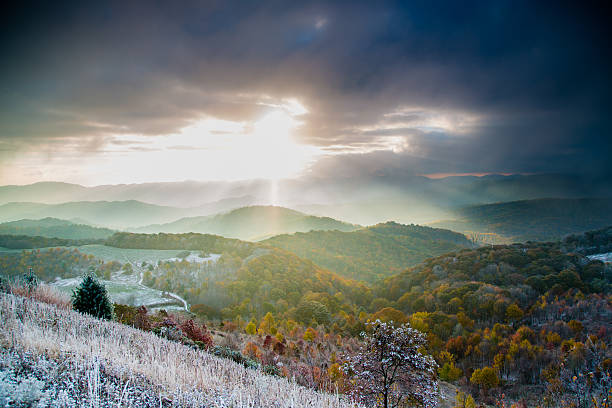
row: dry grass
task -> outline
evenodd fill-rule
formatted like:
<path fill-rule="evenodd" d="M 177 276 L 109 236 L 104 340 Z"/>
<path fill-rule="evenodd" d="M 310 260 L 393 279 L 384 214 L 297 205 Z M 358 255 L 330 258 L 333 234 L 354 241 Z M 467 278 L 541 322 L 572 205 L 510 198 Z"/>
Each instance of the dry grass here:
<path fill-rule="evenodd" d="M 71 309 L 72 307 L 70 296 L 57 290 L 51 286 L 44 283 L 39 283 L 34 289 L 30 289 L 26 286 L 16 283 L 12 283 L 9 288 L 10 293 L 18 296 L 35 300 L 55 306 L 61 309 Z"/>
<path fill-rule="evenodd" d="M 119 377 L 140 376 L 156 386 L 172 401 L 172 406 L 201 407 L 321 407 L 337 408 L 353 406 L 338 396 L 315 392 L 285 379 L 264 375 L 260 372 L 247 369 L 231 361 L 218 358 L 206 353 L 115 322 L 101 321 L 70 310 L 39 302 L 32 298 L 27 298 L 6 294 L 0 294 L 0 340 L 5 348 L 21 350 L 61 359 L 70 356 L 71 361 L 80 361 L 86 364 L 99 360 L 103 362 L 110 375 Z"/>

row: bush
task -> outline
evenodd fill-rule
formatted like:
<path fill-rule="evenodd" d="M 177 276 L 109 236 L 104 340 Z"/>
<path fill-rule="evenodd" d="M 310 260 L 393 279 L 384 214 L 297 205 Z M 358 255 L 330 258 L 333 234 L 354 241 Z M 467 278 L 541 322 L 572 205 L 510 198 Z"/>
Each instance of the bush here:
<path fill-rule="evenodd" d="M 264 365 L 262 368 L 262 372 L 265 374 L 279 377 L 281 376 L 281 372 L 280 370 L 277 366 L 273 365 Z"/>
<path fill-rule="evenodd" d="M 93 275 L 86 275 L 81 283 L 73 292 L 72 299 L 72 303 L 74 310 L 94 316 L 98 318 L 102 318 L 108 320 L 112 319 L 113 311 L 112 304 L 108 296 L 105 286 L 98 281 Z"/>
<path fill-rule="evenodd" d="M 228 347 L 215 346 L 212 350 L 212 354 L 216 355 L 216 356 L 229 359 L 237 363 L 242 364 L 245 368 L 255 369 L 259 368 L 259 363 L 245 356 L 239 352 L 232 349 Z"/>
<path fill-rule="evenodd" d="M 186 321 L 179 326 L 184 335 L 191 340 L 202 349 L 207 349 L 213 346 L 213 340 L 205 325 L 201 328 L 196 325 L 192 319 Z"/>

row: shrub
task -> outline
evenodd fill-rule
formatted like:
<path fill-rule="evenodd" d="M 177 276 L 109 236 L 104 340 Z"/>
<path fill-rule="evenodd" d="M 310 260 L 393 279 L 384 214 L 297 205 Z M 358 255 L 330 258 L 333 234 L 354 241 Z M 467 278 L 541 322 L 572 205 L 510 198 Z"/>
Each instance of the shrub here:
<path fill-rule="evenodd" d="M 273 365 L 265 365 L 262 367 L 262 371 L 264 374 L 271 375 L 279 377 L 281 376 L 281 372 L 279 368 L 277 366 Z"/>
<path fill-rule="evenodd" d="M 439 377 L 441 380 L 446 381 L 453 382 L 459 379 L 462 374 L 462 370 L 453 363 L 455 362 L 446 362 L 438 371 Z"/>
<path fill-rule="evenodd" d="M 196 326 L 193 320 L 189 319 L 180 325 L 179 327 L 186 337 L 193 341 L 201 348 L 207 349 L 213 346 L 213 341 L 212 337 L 206 328 L 206 326 L 200 327 Z"/>
<path fill-rule="evenodd" d="M 80 285 L 73 291 L 72 300 L 73 309 L 82 313 L 86 313 L 99 318 L 110 320 L 113 314 L 113 308 L 108 296 L 105 286 L 98 281 L 93 275 L 86 275 Z"/>
<path fill-rule="evenodd" d="M 216 355 L 216 356 L 229 359 L 244 366 L 245 368 L 255 369 L 259 368 L 259 363 L 245 356 L 239 352 L 232 349 L 228 347 L 215 346 L 212 350 L 212 354 Z"/>

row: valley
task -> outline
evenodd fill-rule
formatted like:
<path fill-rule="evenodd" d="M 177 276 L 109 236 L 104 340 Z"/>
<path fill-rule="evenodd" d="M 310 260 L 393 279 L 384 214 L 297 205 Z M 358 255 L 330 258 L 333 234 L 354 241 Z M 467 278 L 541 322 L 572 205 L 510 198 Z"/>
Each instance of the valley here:
<path fill-rule="evenodd" d="M 612 333 L 612 268 L 608 257 L 612 242 L 612 228 L 582 232 L 590 223 L 568 225 L 566 230 L 578 232 L 553 241 L 506 244 L 488 242 L 476 233 L 463 234 L 446 229 L 389 222 L 363 227 L 328 218 L 316 217 L 279 207 L 254 206 L 204 218 L 183 218 L 172 224 L 145 227 L 159 232 L 120 232 L 57 219 L 23 220 L 1 224 L 0 276 L 18 287 L 21 277 L 30 267 L 52 297 L 68 299 L 86 275 L 92 275 L 105 287 L 120 322 L 159 334 L 166 323 L 191 333 L 185 324 L 190 319 L 208 330 L 218 355 L 268 369 L 305 387 L 320 391 L 348 389 L 341 356 L 358 347 L 359 335 L 371 321 L 406 323 L 425 334 L 428 343 L 427 350 L 439 366 L 435 373 L 445 390 L 441 406 L 452 406 L 450 390 L 477 396 L 484 404 L 492 401 L 488 388 L 517 402 L 528 388 L 528 397 L 534 405 L 553 397 L 550 380 L 570 374 L 556 362 L 571 362 L 573 374 L 588 369 L 590 356 L 609 358 L 606 349 Z M 514 212 L 494 204 L 494 212 L 502 214 L 495 233 L 518 240 L 542 229 L 553 231 L 559 223 L 594 205 L 608 205 L 588 201 L 568 211 L 525 224 L 523 220 L 542 203 L 507 204 L 531 209 Z M 494 381 L 483 386 L 476 375 L 486 368 L 495 372 Z M 475 226 L 489 232 L 493 224 L 481 223 Z M 166 231 L 208 230 L 218 234 Z M 266 239 L 241 240 L 235 237 L 262 237 Z M 606 222 L 594 214 L 593 223 Z M 541 240 L 552 235 L 537 233 Z"/>

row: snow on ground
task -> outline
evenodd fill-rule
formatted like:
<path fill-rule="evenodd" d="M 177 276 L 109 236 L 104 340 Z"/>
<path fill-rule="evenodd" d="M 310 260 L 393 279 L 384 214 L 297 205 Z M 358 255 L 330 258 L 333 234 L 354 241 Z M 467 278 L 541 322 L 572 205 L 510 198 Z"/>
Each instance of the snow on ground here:
<path fill-rule="evenodd" d="M 606 253 L 590 255 L 587 257 L 592 260 L 598 260 L 609 263 L 610 262 L 612 262 L 612 252 L 608 252 L 610 253 Z"/>
<path fill-rule="evenodd" d="M 177 303 L 177 299 L 167 296 L 163 296 L 162 292 L 142 285 L 138 284 L 138 276 L 130 275 L 115 274 L 111 280 L 106 280 L 100 279 L 100 282 L 104 284 L 112 301 L 116 303 L 138 306 L 143 305 L 147 306 L 154 305 L 162 305 L 166 309 L 170 309 Z M 63 292 L 71 294 L 73 290 L 80 284 L 82 278 L 58 279 L 50 284 L 56 287 Z M 177 309 L 183 309 L 179 306 L 176 306 Z"/>
<path fill-rule="evenodd" d="M 193 263 L 204 263 L 208 261 L 211 261 L 216 263 L 221 256 L 221 254 L 209 254 L 209 256 L 205 257 L 201 257 L 198 253 L 194 252 L 191 252 L 190 255 L 184 258 L 174 258 L 166 259 L 166 261 L 180 261 L 184 260 Z"/>

